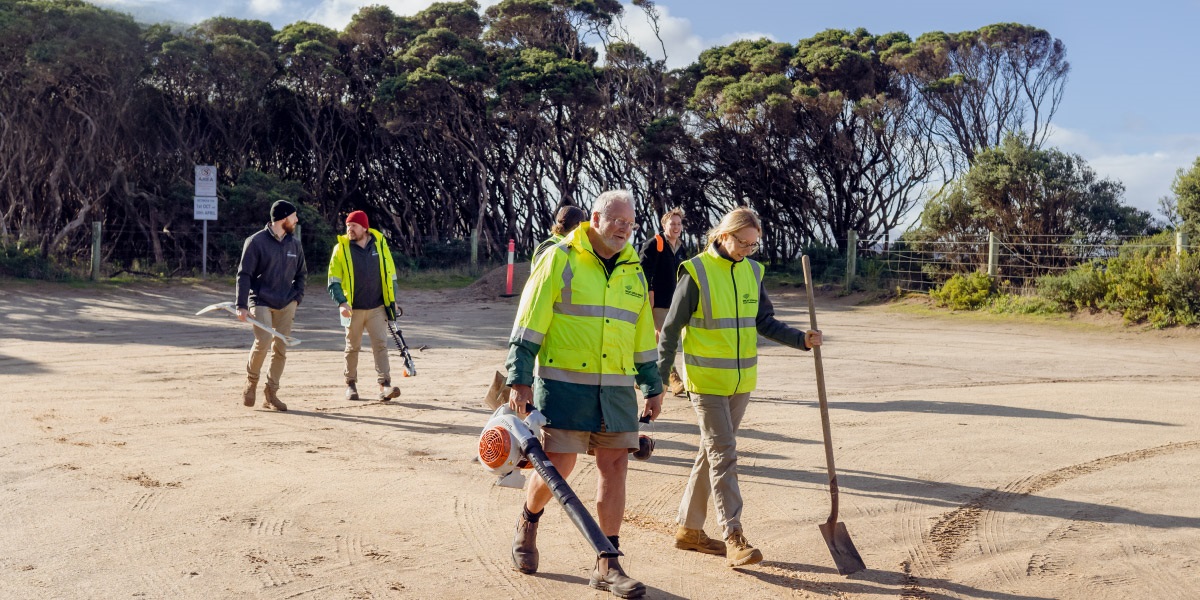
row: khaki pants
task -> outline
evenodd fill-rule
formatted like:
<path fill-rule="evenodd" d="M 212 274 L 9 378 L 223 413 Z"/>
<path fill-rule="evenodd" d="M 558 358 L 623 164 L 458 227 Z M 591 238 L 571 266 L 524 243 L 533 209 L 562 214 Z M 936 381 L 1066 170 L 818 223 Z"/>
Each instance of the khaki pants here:
<path fill-rule="evenodd" d="M 259 381 L 261 368 L 267 356 L 268 348 L 272 351 L 266 386 L 274 391 L 279 389 L 281 376 L 285 366 L 287 346 L 283 341 L 258 327 L 252 327 L 255 339 L 248 358 L 247 369 L 248 382 L 255 384 Z M 253 308 L 252 315 L 255 319 L 286 336 L 290 334 L 297 306 L 294 300 L 282 309 L 274 309 L 260 305 Z"/>
<path fill-rule="evenodd" d="M 390 366 L 387 351 L 387 341 L 388 337 L 386 309 L 381 306 L 373 309 L 356 309 L 352 311 L 350 325 L 346 327 L 345 366 L 344 374 L 347 383 L 357 382 L 358 361 L 364 331 L 369 335 L 378 384 L 390 385 Z"/>
<path fill-rule="evenodd" d="M 703 529 L 710 494 L 713 498 L 723 537 L 742 529 L 740 520 L 743 504 L 737 477 L 736 433 L 748 405 L 750 394 L 746 393 L 724 396 L 688 393 L 699 420 L 700 447 L 679 508 L 678 523 L 689 529 Z"/>

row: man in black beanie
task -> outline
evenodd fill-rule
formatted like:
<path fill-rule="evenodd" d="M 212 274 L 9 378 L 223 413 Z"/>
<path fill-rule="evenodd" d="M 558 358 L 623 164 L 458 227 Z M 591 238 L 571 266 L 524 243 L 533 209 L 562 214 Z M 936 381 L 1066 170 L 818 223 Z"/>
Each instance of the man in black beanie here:
<path fill-rule="evenodd" d="M 252 310 L 254 318 L 286 336 L 290 333 L 296 309 L 303 298 L 307 269 L 300 241 L 293 235 L 298 219 L 296 207 L 288 201 L 280 200 L 271 205 L 271 223 L 245 240 L 237 276 L 236 291 L 237 317 L 244 322 Z M 257 384 L 269 348 L 273 351 L 264 390 L 264 407 L 285 412 L 287 408 L 277 395 L 286 358 L 286 346 L 283 341 L 258 328 L 253 328 L 255 338 L 247 364 L 247 381 L 243 393 L 244 406 L 254 407 Z"/>

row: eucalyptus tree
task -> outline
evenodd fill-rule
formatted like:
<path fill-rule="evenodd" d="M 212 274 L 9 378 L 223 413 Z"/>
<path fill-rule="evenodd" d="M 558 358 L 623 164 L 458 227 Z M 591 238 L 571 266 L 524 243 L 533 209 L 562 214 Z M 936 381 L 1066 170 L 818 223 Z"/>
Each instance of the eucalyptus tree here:
<path fill-rule="evenodd" d="M 889 63 L 903 73 L 912 92 L 919 95 L 936 119 L 933 132 L 943 144 L 954 151 L 955 167 L 961 169 L 973 164 L 977 153 L 998 145 L 1008 135 L 1024 131 L 1026 142 L 1033 148 L 1041 148 L 1050 132 L 1049 125 L 1061 102 L 1070 67 L 1063 42 L 1041 28 L 1013 23 L 998 23 L 975 30 L 956 33 L 928 32 L 909 44 L 898 44 L 888 57 Z"/>
<path fill-rule="evenodd" d="M 67 244 L 91 221 L 102 219 L 109 203 L 117 192 L 121 174 L 129 165 L 124 142 L 130 121 L 137 116 L 133 101 L 141 72 L 140 30 L 130 17 L 76 0 L 12 2 L 0 4 L 0 132 L 0 147 L 4 150 L 0 165 L 0 215 L 3 221 L 3 238 L 14 235 L 18 244 L 35 247 L 44 255 L 53 251 L 72 252 L 77 246 Z"/>
<path fill-rule="evenodd" d="M 806 118 L 804 154 L 812 179 L 810 190 L 815 198 L 818 222 L 825 228 L 819 234 L 823 242 L 845 249 L 850 231 L 856 232 L 864 249 L 890 241 L 890 233 L 920 200 L 940 160 L 938 146 L 929 134 L 930 121 L 901 83 L 900 75 L 882 59 L 894 46 L 911 41 L 903 32 L 874 36 L 862 28 L 855 31 L 828 30 L 799 42 L 792 65 L 795 69 L 793 96 L 804 108 Z"/>
<path fill-rule="evenodd" d="M 422 238 L 436 243 L 442 236 L 453 237 L 471 233 L 477 244 L 488 211 L 487 120 L 485 93 L 490 77 L 486 52 L 480 39 L 483 26 L 475 1 L 456 3 L 437 3 L 414 17 L 423 30 L 393 55 L 394 73 L 379 83 L 373 108 L 384 129 L 401 141 L 406 157 L 416 179 L 396 184 L 408 187 L 397 191 L 398 197 L 388 207 L 397 230 L 415 226 L 422 228 L 401 242 L 402 246 L 414 251 Z"/>

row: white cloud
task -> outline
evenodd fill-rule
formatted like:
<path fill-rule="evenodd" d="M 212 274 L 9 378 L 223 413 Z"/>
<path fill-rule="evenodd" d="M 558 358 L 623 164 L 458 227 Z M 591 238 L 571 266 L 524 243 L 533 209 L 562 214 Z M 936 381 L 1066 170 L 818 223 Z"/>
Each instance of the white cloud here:
<path fill-rule="evenodd" d="M 1123 136 L 1113 143 L 1103 143 L 1082 132 L 1055 127 L 1047 142 L 1047 146 L 1055 146 L 1064 151 L 1080 154 L 1099 176 L 1121 181 L 1126 187 L 1125 204 L 1157 214 L 1157 199 L 1170 193 L 1170 188 L 1178 169 L 1190 167 L 1200 154 L 1200 135 L 1149 136 L 1132 139 L 1128 136 Z M 1143 147 L 1148 149 L 1138 152 L 1130 152 L 1122 148 Z"/>
<path fill-rule="evenodd" d="M 250 13 L 259 16 L 264 16 L 274 14 L 282 9 L 282 0 L 250 0 L 249 7 Z"/>
<path fill-rule="evenodd" d="M 701 38 L 693 32 L 691 22 L 687 19 L 671 16 L 669 8 L 661 4 L 656 4 L 658 19 L 660 41 L 655 35 L 653 28 L 646 13 L 641 8 L 626 4 L 621 23 L 626 27 L 631 41 L 653 58 L 662 59 L 665 46 L 667 63 L 668 68 L 680 68 L 692 63 L 707 46 Z"/>
<path fill-rule="evenodd" d="M 758 32 L 746 32 L 726 34 L 715 40 L 707 40 L 694 32 L 691 21 L 685 18 L 672 16 L 669 8 L 661 3 L 656 3 L 659 30 L 657 38 L 645 11 L 630 4 L 625 4 L 622 22 L 628 33 L 631 41 L 653 58 L 662 59 L 665 46 L 668 68 L 681 68 L 689 65 L 697 60 L 701 52 L 711 47 L 727 45 L 735 41 L 747 39 L 754 40 L 765 37 L 774 39 L 773 34 Z"/>
<path fill-rule="evenodd" d="M 339 30 L 344 29 L 354 15 L 364 6 L 377 5 L 386 6 L 398 15 L 411 16 L 434 4 L 437 0 L 323 0 L 309 13 L 308 20 Z M 501 0 L 480 0 L 480 14 L 491 5 L 498 4 Z"/>

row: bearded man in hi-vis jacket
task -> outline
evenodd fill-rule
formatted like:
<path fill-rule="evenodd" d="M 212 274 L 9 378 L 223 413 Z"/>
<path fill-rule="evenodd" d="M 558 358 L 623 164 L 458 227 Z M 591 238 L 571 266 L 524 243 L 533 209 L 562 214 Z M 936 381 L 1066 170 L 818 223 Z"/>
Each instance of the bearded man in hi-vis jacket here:
<path fill-rule="evenodd" d="M 531 402 L 547 417 L 543 445 L 548 457 L 564 478 L 573 471 L 578 453 L 594 454 L 598 472 L 597 521 L 614 546 L 619 548 L 619 533 L 623 516 L 629 451 L 638 449 L 638 415 L 658 416 L 661 407 L 662 383 L 656 367 L 657 353 L 653 319 L 645 274 L 630 239 L 636 227 L 632 194 L 621 189 L 600 194 L 589 218 L 537 260 L 522 294 L 510 342 L 507 383 L 512 386 L 509 407 L 523 414 Z M 531 476 L 512 548 L 513 567 L 524 573 L 536 573 L 539 557 L 535 542 L 538 521 L 553 496 L 542 478 Z M 623 598 L 642 597 L 645 585 L 627 576 L 617 559 L 598 558 L 589 585 Z M 635 386 L 639 386 L 646 400 L 640 411 Z"/>

